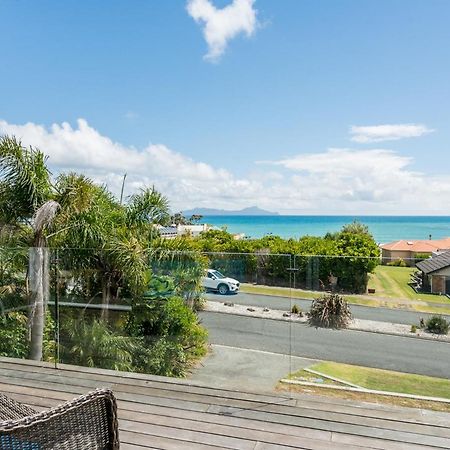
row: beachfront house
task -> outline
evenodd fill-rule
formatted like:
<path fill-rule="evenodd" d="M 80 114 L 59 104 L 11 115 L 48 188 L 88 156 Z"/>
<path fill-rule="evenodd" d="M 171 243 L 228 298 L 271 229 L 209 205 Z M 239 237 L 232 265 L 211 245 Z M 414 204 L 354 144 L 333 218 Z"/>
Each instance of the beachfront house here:
<path fill-rule="evenodd" d="M 450 295 L 450 250 L 433 255 L 432 257 L 417 263 L 416 266 L 421 272 L 422 276 L 422 290 L 433 293 Z"/>
<path fill-rule="evenodd" d="M 450 250 L 450 237 L 438 240 L 400 240 L 380 245 L 382 253 L 382 258 L 383 264 L 395 261 L 402 260 L 409 266 L 414 267 L 417 261 L 429 257 L 434 253 Z"/>

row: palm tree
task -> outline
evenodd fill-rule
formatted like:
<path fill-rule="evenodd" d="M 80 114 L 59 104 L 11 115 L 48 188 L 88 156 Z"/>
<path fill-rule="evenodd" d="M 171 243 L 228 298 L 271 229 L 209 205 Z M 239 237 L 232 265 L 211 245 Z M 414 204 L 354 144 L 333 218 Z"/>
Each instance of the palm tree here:
<path fill-rule="evenodd" d="M 30 312 L 29 316 L 30 338 L 30 359 L 42 360 L 42 342 L 45 318 L 45 309 L 49 294 L 49 261 L 45 231 L 52 223 L 59 205 L 50 199 L 52 191 L 49 172 L 46 166 L 46 158 L 43 153 L 32 147 L 26 148 L 13 137 L 0 137 L 0 197 L 2 201 L 0 205 L 0 225 L 4 228 L 22 229 L 31 226 L 33 231 L 29 259 L 28 279 L 29 283 Z"/>
<path fill-rule="evenodd" d="M 164 225 L 168 224 L 170 218 L 169 207 L 169 203 L 166 197 L 159 193 L 154 187 L 142 189 L 140 193 L 131 196 L 126 207 L 126 217 L 127 225 L 136 228 L 142 228 L 147 231 L 151 230 L 155 224 Z"/>
<path fill-rule="evenodd" d="M 30 224 L 32 216 L 41 205 L 51 197 L 51 191 L 50 174 L 46 166 L 46 157 L 42 152 L 32 147 L 26 148 L 16 138 L 5 136 L 0 138 L 0 199 L 0 224 L 19 227 L 27 223 Z"/>
<path fill-rule="evenodd" d="M 56 232 L 52 238 L 52 244 L 66 250 L 63 252 L 68 268 L 89 271 L 96 274 L 96 278 L 100 281 L 103 308 L 102 317 L 107 318 L 109 304 L 114 301 L 125 286 L 134 293 L 146 286 L 149 268 L 149 242 L 158 235 L 155 224 L 166 224 L 169 218 L 169 207 L 167 199 L 153 188 L 144 189 L 139 193 L 131 196 L 127 204 L 123 206 L 103 187 L 97 186 L 87 177 L 73 173 L 61 175 L 56 182 L 57 200 L 62 207 L 57 219 L 57 227 L 60 231 Z"/>
<path fill-rule="evenodd" d="M 30 358 L 34 360 L 41 360 L 43 352 L 43 337 L 45 322 L 45 313 L 48 300 L 50 296 L 49 263 L 49 251 L 45 234 L 45 230 L 52 225 L 57 212 L 60 206 L 57 202 L 50 200 L 42 205 L 36 212 L 33 218 L 32 229 L 33 227 L 33 245 L 30 249 L 29 260 L 29 280 L 31 299 L 30 324 L 31 341 L 30 344 Z"/>
<path fill-rule="evenodd" d="M 168 200 L 153 187 L 145 189 L 131 197 L 125 206 L 120 204 L 104 186 L 98 186 L 85 176 L 72 173 L 60 175 L 53 187 L 43 152 L 31 147 L 26 148 L 13 137 L 2 137 L 0 141 L 0 227 L 18 230 L 28 230 L 30 248 L 28 273 L 30 306 L 30 358 L 38 360 L 42 359 L 42 340 L 45 318 L 45 310 L 49 295 L 49 244 L 65 250 L 64 258 L 71 270 L 77 269 L 95 274 L 101 285 L 102 301 L 105 307 L 103 317 L 107 318 L 107 305 L 119 296 L 120 290 L 125 287 L 134 294 L 145 288 L 149 270 L 149 244 L 159 236 L 154 225 L 168 223 L 170 217 Z"/>

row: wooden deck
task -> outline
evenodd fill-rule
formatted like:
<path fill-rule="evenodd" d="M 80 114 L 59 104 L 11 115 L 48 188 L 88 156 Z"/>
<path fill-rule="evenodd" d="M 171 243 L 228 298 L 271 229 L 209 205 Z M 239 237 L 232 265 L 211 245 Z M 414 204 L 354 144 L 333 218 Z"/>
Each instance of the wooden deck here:
<path fill-rule="evenodd" d="M 97 387 L 111 387 L 118 399 L 121 448 L 125 450 L 140 450 L 152 448 L 171 449 L 202 449 L 219 448 L 271 450 L 295 448 L 314 449 L 354 449 L 358 448 L 399 449 L 450 448 L 450 414 L 364 404 L 356 404 L 319 397 L 305 396 L 290 399 L 279 396 L 244 393 L 201 386 L 189 382 L 166 378 L 62 365 L 56 370 L 50 364 L 0 358 L 0 391 L 37 409 L 48 408 Z"/>

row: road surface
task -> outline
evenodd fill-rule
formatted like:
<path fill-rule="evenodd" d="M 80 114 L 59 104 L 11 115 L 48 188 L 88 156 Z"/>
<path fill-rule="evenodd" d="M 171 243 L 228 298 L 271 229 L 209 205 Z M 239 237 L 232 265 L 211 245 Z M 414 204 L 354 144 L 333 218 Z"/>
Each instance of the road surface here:
<path fill-rule="evenodd" d="M 213 344 L 271 352 L 307 358 L 328 360 L 359 365 L 447 378 L 450 378 L 450 343 L 347 330 L 316 329 L 305 324 L 208 312 L 200 312 L 202 323 L 209 329 L 209 341 Z"/>

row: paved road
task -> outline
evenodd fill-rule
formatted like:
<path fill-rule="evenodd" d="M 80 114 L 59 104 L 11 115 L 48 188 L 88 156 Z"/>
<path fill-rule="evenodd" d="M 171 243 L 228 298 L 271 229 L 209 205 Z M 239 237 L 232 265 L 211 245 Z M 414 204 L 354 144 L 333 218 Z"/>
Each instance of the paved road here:
<path fill-rule="evenodd" d="M 252 349 L 315 359 L 321 359 L 433 376 L 449 378 L 450 344 L 441 342 L 347 330 L 341 331 L 313 328 L 303 324 L 207 312 L 200 313 L 203 323 L 209 330 L 209 340 L 213 344 Z"/>
<path fill-rule="evenodd" d="M 303 310 L 308 311 L 312 300 L 304 299 L 292 299 L 285 297 L 279 297 L 255 294 L 249 294 L 241 292 L 235 295 L 222 296 L 218 294 L 212 293 L 206 294 L 206 298 L 211 301 L 222 302 L 227 301 L 231 301 L 238 304 L 253 306 L 264 306 L 273 309 L 289 310 L 294 303 L 300 306 Z M 395 309 L 370 307 L 355 305 L 351 305 L 351 310 L 355 318 L 368 320 L 372 320 L 411 325 L 419 323 L 421 316 L 426 320 L 430 314 Z M 450 316 L 446 316 L 449 321 Z"/>

